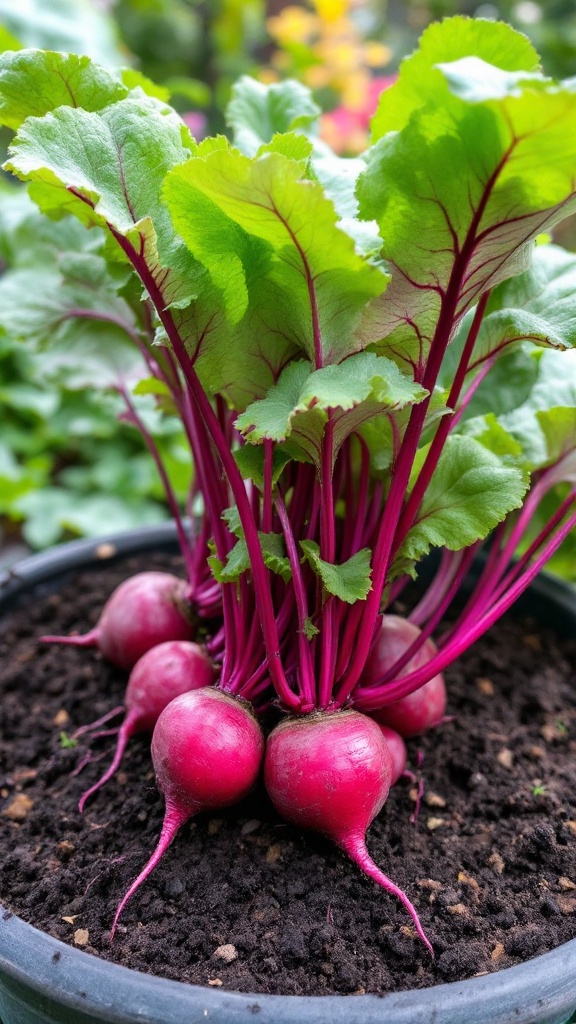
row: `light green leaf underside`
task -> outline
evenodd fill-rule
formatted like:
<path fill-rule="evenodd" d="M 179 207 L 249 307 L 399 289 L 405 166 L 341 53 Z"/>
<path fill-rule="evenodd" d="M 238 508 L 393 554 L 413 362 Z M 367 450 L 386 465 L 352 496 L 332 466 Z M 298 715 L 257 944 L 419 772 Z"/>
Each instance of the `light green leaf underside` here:
<path fill-rule="evenodd" d="M 552 244 L 535 246 L 529 270 L 501 284 L 492 292 L 474 349 L 472 366 L 478 365 L 491 355 L 505 347 L 524 341 L 560 349 L 567 349 L 576 346 L 576 255 Z M 457 335 L 448 350 L 445 370 L 451 372 L 471 325 L 474 311 L 470 311 L 463 320 Z"/>
<path fill-rule="evenodd" d="M 118 323 L 97 320 L 99 313 L 107 318 L 126 317 L 127 327 L 133 326 L 132 312 L 113 293 L 104 291 L 96 295 L 87 287 L 63 285 L 60 275 L 21 270 L 7 274 L 0 281 L 0 328 L 13 339 L 39 348 L 35 358 L 35 376 L 42 381 L 58 381 L 70 389 L 93 387 L 113 387 L 142 375 L 146 370 L 140 353 Z M 76 314 L 76 302 L 84 300 L 85 313 L 80 319 Z"/>
<path fill-rule="evenodd" d="M 330 563 L 320 558 L 318 545 L 312 541 L 301 541 L 300 544 L 306 558 L 315 573 L 319 576 L 326 591 L 344 602 L 351 604 L 366 598 L 372 587 L 371 578 L 371 550 L 366 548 L 359 551 L 344 563 L 338 564 Z"/>

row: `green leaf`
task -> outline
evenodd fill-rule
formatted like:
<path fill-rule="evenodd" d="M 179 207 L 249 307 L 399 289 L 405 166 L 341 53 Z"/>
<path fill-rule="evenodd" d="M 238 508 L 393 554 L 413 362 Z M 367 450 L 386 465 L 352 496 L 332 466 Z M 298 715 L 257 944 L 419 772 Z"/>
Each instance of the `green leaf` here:
<path fill-rule="evenodd" d="M 312 622 L 310 618 L 306 618 L 304 622 L 303 629 L 304 634 L 308 640 L 312 640 L 315 636 L 319 634 L 319 630 Z"/>
<path fill-rule="evenodd" d="M 266 85 L 244 75 L 233 87 L 231 100 L 226 111 L 227 124 L 233 129 L 235 145 L 249 156 L 253 156 L 263 144 L 270 143 L 275 134 L 299 131 L 306 135 L 315 132 L 321 109 L 314 101 L 309 90 L 299 82 L 287 81 L 277 84 Z"/>
<path fill-rule="evenodd" d="M 98 228 L 88 233 L 74 217 L 65 217 L 57 223 L 41 214 L 24 189 L 19 189 L 12 194 L 0 197 L 0 256 L 10 268 L 34 268 L 48 265 L 57 268 L 64 253 L 97 252 L 102 248 L 104 235 Z"/>
<path fill-rule="evenodd" d="M 563 353 L 553 350 L 535 350 L 531 357 L 535 372 L 529 392 L 523 401 L 499 417 L 500 423 L 516 440 L 521 446 L 523 459 L 531 471 L 548 466 L 561 456 L 565 455 L 573 441 L 570 429 L 576 405 L 576 351 Z M 463 424 L 463 429 L 473 429 L 476 421 L 473 419 Z"/>
<path fill-rule="evenodd" d="M 418 510 L 415 522 L 398 555 L 413 561 L 419 561 L 434 547 L 444 547 L 454 552 L 461 549 L 484 537 L 515 508 L 520 507 L 528 486 L 526 475 L 517 466 L 511 465 L 508 457 L 501 458 L 472 437 L 456 435 L 448 439 L 429 486 Z M 429 448 L 419 450 L 411 478 L 413 484 Z"/>
<path fill-rule="evenodd" d="M 424 37 L 420 55 L 407 62 L 404 82 L 384 93 L 376 133 L 387 131 L 371 149 L 358 189 L 362 217 L 377 220 L 384 242 L 382 254 L 392 269 L 392 282 L 385 296 L 371 305 L 364 325 L 373 339 L 378 330 L 384 341 L 381 350 L 412 363 L 425 357 L 435 338 L 443 337 L 484 291 L 527 268 L 533 238 L 575 210 L 574 171 L 576 164 L 576 109 L 574 81 L 557 84 L 533 73 L 518 74 L 532 52 L 524 39 L 503 26 L 476 20 L 448 22 Z M 431 40 L 431 51 L 422 55 Z"/>
<path fill-rule="evenodd" d="M 526 369 L 525 376 L 530 376 L 530 362 L 533 378 L 536 372 L 535 360 L 530 360 L 528 342 L 541 346 L 556 348 L 561 350 L 573 348 L 576 344 L 576 256 L 555 245 L 543 244 L 535 247 L 529 269 L 524 273 L 501 284 L 492 292 L 473 352 L 472 367 L 479 367 L 490 357 L 509 349 L 523 347 L 518 359 L 510 358 L 506 371 L 501 372 L 502 381 L 497 381 L 493 369 L 485 385 L 480 388 L 481 401 L 491 401 L 493 409 L 499 401 L 501 386 L 510 389 L 517 384 L 522 364 Z M 474 314 L 472 309 L 464 318 L 456 336 L 448 348 L 441 373 L 447 384 L 453 378 Z M 512 407 L 508 399 L 501 406 L 503 411 Z M 478 409 L 478 397 L 474 405 Z"/>
<path fill-rule="evenodd" d="M 81 107 L 88 111 L 95 112 L 128 96 L 129 89 L 114 73 L 95 64 L 86 56 L 23 49 L 18 52 L 7 52 L 0 55 L 0 123 L 17 130 L 28 116 L 40 117 L 60 106 Z"/>
<path fill-rule="evenodd" d="M 370 470 L 377 478 L 387 471 L 398 454 L 411 414 L 411 406 L 409 405 L 402 410 L 395 412 L 392 416 L 385 414 L 374 417 L 362 424 L 360 432 L 367 444 L 370 455 Z M 424 444 L 430 429 L 440 417 L 448 414 L 444 391 L 439 387 L 434 389 L 427 407 L 422 436 Z"/>
<path fill-rule="evenodd" d="M 78 744 L 78 740 L 74 739 L 75 738 L 69 736 L 65 731 L 61 731 L 59 739 L 60 745 L 63 749 L 71 749 L 75 748 Z"/>
<path fill-rule="evenodd" d="M 301 165 L 276 152 L 251 160 L 232 149 L 210 154 L 206 159 L 194 158 L 168 175 L 164 192 L 175 226 L 196 258 L 208 268 L 216 285 L 223 291 L 229 318 L 236 324 L 251 303 L 250 329 L 245 332 L 249 337 L 255 328 L 253 294 L 257 291 L 259 345 L 264 352 L 296 344 L 311 358 L 326 363 L 337 362 L 365 346 L 353 336 L 365 305 L 383 290 L 388 279 L 380 270 L 367 264 L 354 251 L 353 241 L 338 228 L 334 208 L 319 184 L 303 178 Z M 277 314 L 279 292 L 283 295 L 281 322 Z"/>
<path fill-rule="evenodd" d="M 133 68 L 122 68 L 120 74 L 122 83 L 131 91 L 136 90 L 140 90 L 146 95 L 156 98 L 164 103 L 168 103 L 170 96 L 170 89 L 164 85 L 160 85 L 154 82 L 141 72 Z"/>
<path fill-rule="evenodd" d="M 132 390 L 133 395 L 147 395 L 151 394 L 157 396 L 170 396 L 170 391 L 167 385 L 164 381 L 154 377 L 149 377 L 139 381 Z"/>
<path fill-rule="evenodd" d="M 132 529 L 138 524 L 142 525 L 162 522 L 167 516 L 160 504 L 139 500 L 122 499 L 111 495 L 93 495 L 82 497 L 64 488 L 48 487 L 40 491 L 30 491 L 15 503 L 15 508 L 26 518 L 23 533 L 26 540 L 33 548 L 42 548 L 57 542 L 65 532 L 94 537 L 101 536 L 103 522 L 110 531 Z"/>
<path fill-rule="evenodd" d="M 193 106 L 208 107 L 211 101 L 211 91 L 209 86 L 204 82 L 190 77 L 180 76 L 170 77 L 164 81 L 164 85 L 171 96 L 178 95 L 186 98 Z"/>
<path fill-rule="evenodd" d="M 132 338 L 138 330 L 132 308 L 117 294 L 114 278 L 110 276 L 105 261 L 96 255 L 76 254 L 67 261 L 62 259 L 62 274 L 54 269 L 26 269 L 9 271 L 0 278 L 0 327 L 13 340 L 27 343 L 39 352 L 46 350 L 46 356 L 36 354 L 34 376 L 41 381 L 63 379 L 68 388 L 109 387 L 145 371 L 143 359 Z"/>
<path fill-rule="evenodd" d="M 21 127 L 10 150 L 11 158 L 5 166 L 23 179 L 31 181 L 30 193 L 44 212 L 57 217 L 70 211 L 88 226 L 104 226 L 126 240 L 160 285 L 164 306 L 185 307 L 194 295 L 196 280 L 201 271 L 182 242 L 175 234 L 168 212 L 160 200 L 160 188 L 167 171 L 188 158 L 196 146 L 178 115 L 153 97 L 131 95 L 95 113 L 71 107 L 61 107 L 41 119 L 29 118 Z"/>
<path fill-rule="evenodd" d="M 244 479 L 251 479 L 257 487 L 263 487 L 264 481 L 264 446 L 246 444 L 232 453 Z M 272 466 L 272 485 L 274 486 L 278 481 L 284 468 L 290 460 L 290 455 L 279 446 L 275 444 L 273 453 Z"/>
<path fill-rule="evenodd" d="M 491 65 L 509 72 L 536 72 L 540 68 L 538 55 L 527 38 L 501 21 L 486 21 L 464 17 L 453 17 L 431 24 L 420 38 L 418 49 L 402 61 L 397 82 L 381 94 L 377 112 L 372 121 L 373 141 L 390 131 L 400 131 L 406 126 L 412 115 L 430 101 L 437 102 L 444 97 L 444 83 L 436 65 L 454 62 L 472 55 Z M 423 78 L 432 94 L 422 92 Z"/>
<path fill-rule="evenodd" d="M 482 416 L 478 416 L 467 421 L 459 432 L 475 439 L 504 461 L 508 460 L 513 464 L 519 465 L 522 460 L 522 447 L 520 443 L 497 419 L 493 412 Z"/>
<path fill-rule="evenodd" d="M 267 439 L 282 442 L 290 438 L 290 447 L 296 445 L 306 457 L 320 464 L 322 440 L 329 412 L 334 432 L 334 460 L 344 440 L 364 422 L 386 410 L 394 412 L 421 401 L 428 395 L 424 389 L 402 374 L 391 360 L 364 351 L 352 356 L 340 364 L 327 366 L 315 371 L 308 361 L 291 362 L 283 371 L 277 384 L 270 389 L 265 398 L 252 404 L 236 419 L 236 427 L 252 445 Z"/>
<path fill-rule="evenodd" d="M 225 565 L 215 556 L 209 556 L 208 562 L 217 581 L 221 583 L 232 583 L 237 582 L 242 574 L 251 570 L 251 565 L 245 540 L 242 535 L 229 553 Z M 280 535 L 258 531 L 259 538 L 265 565 L 273 572 L 281 576 L 285 583 L 291 579 L 291 571 L 289 559 L 285 555 L 284 541 Z M 237 533 L 236 528 L 232 532 Z"/>
<path fill-rule="evenodd" d="M 339 565 L 322 560 L 319 555 L 319 547 L 315 542 L 303 540 L 300 544 L 306 558 L 313 570 L 320 578 L 326 591 L 347 603 L 352 604 L 359 600 L 365 600 L 372 587 L 371 578 L 371 550 L 367 548 L 359 551 L 345 562 Z"/>

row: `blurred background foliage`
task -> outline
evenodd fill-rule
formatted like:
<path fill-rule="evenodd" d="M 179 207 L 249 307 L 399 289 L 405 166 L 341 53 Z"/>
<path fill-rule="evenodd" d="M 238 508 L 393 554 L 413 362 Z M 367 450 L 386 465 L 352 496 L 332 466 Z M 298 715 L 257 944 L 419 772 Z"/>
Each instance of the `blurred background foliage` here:
<path fill-rule="evenodd" d="M 100 62 L 137 69 L 168 89 L 173 103 L 197 136 L 225 130 L 224 111 L 234 80 L 248 73 L 267 83 L 294 76 L 309 86 L 324 111 L 322 135 L 339 152 L 349 156 L 361 152 L 368 140 L 369 122 L 378 98 L 428 22 L 455 14 L 506 20 L 532 38 L 548 73 L 560 77 L 576 75 L 576 5 L 573 0 L 507 0 L 483 3 L 464 0 L 309 0 L 287 3 L 280 0 L 49 0 L 0 0 L 0 44 L 3 50 L 32 46 L 87 54 Z M 119 420 L 119 399 L 111 393 L 82 388 L 71 391 L 47 374 L 7 327 L 0 332 L 0 544 L 5 560 L 21 553 L 21 543 L 37 549 L 80 534 L 89 536 L 160 520 L 168 515 L 156 471 L 136 430 Z M 48 242 L 36 233 L 24 243 L 28 213 L 17 188 L 0 178 L 0 270 L 8 281 L 26 263 L 49 268 L 58 249 L 58 225 Z M 151 409 L 146 413 L 177 493 L 183 501 L 191 482 L 186 448 L 176 423 Z M 576 539 L 559 555 L 558 568 L 569 575 L 576 563 Z M 574 229 L 570 224 L 559 240 L 576 249 Z M 0 148 L 6 150 L 10 135 L 0 136 Z"/>

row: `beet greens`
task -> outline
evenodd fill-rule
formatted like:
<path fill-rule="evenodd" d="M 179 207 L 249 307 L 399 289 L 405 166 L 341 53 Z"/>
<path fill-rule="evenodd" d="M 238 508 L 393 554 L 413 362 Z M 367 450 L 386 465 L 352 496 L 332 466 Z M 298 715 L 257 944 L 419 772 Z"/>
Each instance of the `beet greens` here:
<path fill-rule="evenodd" d="M 130 420 L 142 431 L 168 491 L 191 579 L 198 581 L 208 617 L 221 611 L 221 621 L 207 645 L 221 672 L 216 686 L 265 710 L 271 704 L 295 718 L 343 711 L 377 712 L 419 690 L 452 663 L 514 603 L 576 524 L 576 363 L 568 352 L 576 337 L 576 257 L 551 244 L 546 232 L 576 209 L 576 109 L 574 80 L 559 83 L 543 76 L 529 40 L 502 23 L 457 17 L 429 26 L 417 51 L 402 63 L 397 83 L 381 95 L 369 150 L 354 161 L 335 157 L 317 137 L 318 108 L 298 83 L 266 86 L 246 78 L 237 83 L 228 116 L 233 142 L 221 136 L 196 143 L 179 117 L 145 80 L 136 88 L 85 58 L 27 50 L 0 57 L 0 110 L 5 124 L 17 130 L 5 168 L 29 184 L 30 196 L 53 219 L 73 215 L 106 238 L 99 255 L 135 323 L 125 335 L 143 359 L 137 385 L 129 375 L 114 378 Z M 194 490 L 204 509 L 198 544 L 191 545 L 157 450 L 133 399 L 148 392 L 182 419 L 195 467 Z M 370 671 L 385 615 L 433 548 L 440 552 L 430 584 L 410 613 L 407 644 L 377 672 Z M 480 550 L 485 557 L 476 583 L 451 626 L 442 632 L 442 621 Z M 385 796 L 370 800 L 360 828 L 365 829 Z M 319 820 L 313 826 L 333 836 L 334 828 Z M 283 806 L 274 765 L 274 798 Z M 73 358 L 83 358 L 79 337 Z"/>

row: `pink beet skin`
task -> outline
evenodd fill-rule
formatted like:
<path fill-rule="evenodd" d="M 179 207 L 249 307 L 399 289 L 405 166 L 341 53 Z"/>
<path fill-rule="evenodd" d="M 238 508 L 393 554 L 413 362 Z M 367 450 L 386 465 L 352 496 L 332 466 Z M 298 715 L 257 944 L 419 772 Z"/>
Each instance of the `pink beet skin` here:
<path fill-rule="evenodd" d="M 97 782 L 82 794 L 78 805 L 81 814 L 87 800 L 105 784 L 116 772 L 120 764 L 130 737 L 139 732 L 152 732 L 160 714 L 170 702 L 183 693 L 211 685 L 214 680 L 214 669 L 205 648 L 191 641 L 175 641 L 160 644 L 145 653 L 135 664 L 130 674 L 125 695 L 126 715 L 118 731 L 117 745 L 112 762 Z"/>
<path fill-rule="evenodd" d="M 266 750 L 264 772 L 266 788 L 278 812 L 289 821 L 304 827 L 322 831 L 341 846 L 342 830 L 364 833 L 385 802 L 390 787 L 393 768 L 390 752 L 376 723 L 366 716 L 353 711 L 345 711 L 329 715 L 299 719 L 290 719 L 277 726 L 269 736 Z"/>
<path fill-rule="evenodd" d="M 80 636 L 41 636 L 42 642 L 57 642 L 78 646 L 96 646 L 107 660 L 121 668 L 128 670 L 149 650 L 159 644 L 169 640 L 190 640 L 193 634 L 193 626 L 188 611 L 186 598 L 188 587 L 185 582 L 168 573 L 152 571 L 136 574 L 119 585 L 105 604 L 96 627 L 88 633 Z"/>
<path fill-rule="evenodd" d="M 151 750 L 158 788 L 170 802 L 187 811 L 189 816 L 203 810 L 220 808 L 241 800 L 255 786 L 264 750 L 263 734 L 254 716 L 236 699 L 219 690 L 210 688 L 186 693 L 173 700 L 160 715 L 153 734 Z"/>
<path fill-rule="evenodd" d="M 392 770 L 391 785 L 395 784 L 406 770 L 407 754 L 406 746 L 402 737 L 399 733 L 376 720 L 376 724 L 378 725 L 387 745 L 392 761 Z"/>
<path fill-rule="evenodd" d="M 424 933 L 416 910 L 404 892 L 383 873 L 369 856 L 365 841 L 366 830 L 383 805 L 389 792 L 393 770 L 392 758 L 378 724 L 364 714 L 348 710 L 334 713 L 284 721 L 273 730 L 267 741 L 264 768 L 265 784 L 273 804 L 281 815 L 296 825 L 317 830 L 325 834 L 344 850 L 363 872 L 388 892 L 396 896 L 411 916 L 419 936 L 431 953 L 432 948 Z"/>
<path fill-rule="evenodd" d="M 369 713 L 380 723 L 386 725 L 404 737 L 412 737 L 440 724 L 445 715 L 446 707 L 446 690 L 443 675 L 438 674 L 412 694 Z M 368 686 L 375 684 L 405 652 L 420 634 L 419 628 L 405 619 L 392 615 L 384 615 L 381 630 L 371 651 L 364 670 L 362 684 Z M 427 639 L 415 655 L 397 674 L 398 679 L 426 664 L 438 651 L 432 639 Z"/>
<path fill-rule="evenodd" d="M 134 666 L 130 674 L 125 695 L 125 704 L 129 717 L 137 716 L 138 731 L 152 731 L 161 713 L 169 703 L 182 693 L 209 686 L 214 682 L 215 671 L 204 647 L 192 641 L 174 640 L 159 644 L 144 654 Z"/>
<path fill-rule="evenodd" d="M 160 715 L 153 734 L 151 750 L 158 788 L 165 798 L 165 815 L 158 843 L 148 862 L 126 893 L 118 906 L 111 931 L 113 938 L 120 915 L 129 900 L 159 862 L 183 824 L 198 812 L 221 808 L 241 800 L 255 785 L 261 765 L 265 742 L 261 729 L 246 703 L 213 688 L 189 691 L 175 698 Z"/>

